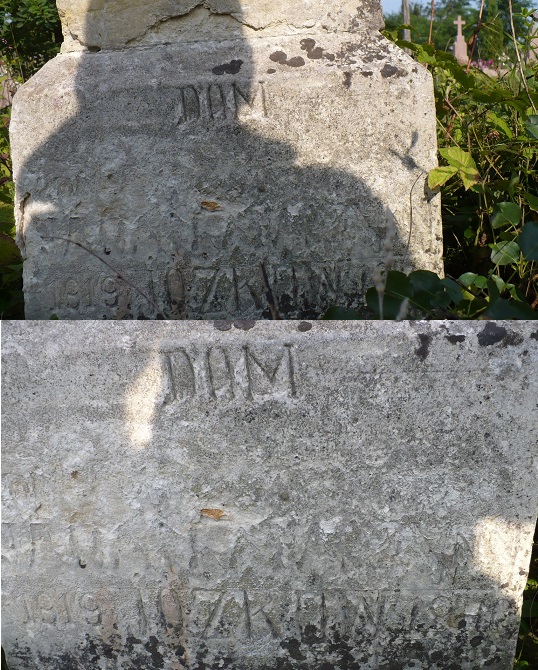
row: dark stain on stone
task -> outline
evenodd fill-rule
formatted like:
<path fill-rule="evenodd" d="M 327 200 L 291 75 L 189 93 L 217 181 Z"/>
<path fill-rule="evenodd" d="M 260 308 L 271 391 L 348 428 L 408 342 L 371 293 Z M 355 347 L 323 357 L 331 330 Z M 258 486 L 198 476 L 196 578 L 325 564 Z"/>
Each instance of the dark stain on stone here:
<path fill-rule="evenodd" d="M 324 58 L 332 62 L 335 61 L 336 57 L 335 54 L 331 53 L 324 53 Z"/>
<path fill-rule="evenodd" d="M 384 78 L 393 77 L 391 76 L 402 77 L 408 75 L 405 71 L 401 69 L 386 63 L 383 67 L 381 71 L 381 76 Z"/>
<path fill-rule="evenodd" d="M 292 67 L 297 67 L 304 66 L 306 61 L 301 57 L 295 57 L 288 59 L 286 53 L 281 51 L 277 51 L 270 55 L 270 60 L 278 63 L 282 65 L 286 65 Z"/>
<path fill-rule="evenodd" d="M 306 332 L 312 329 L 312 324 L 308 322 L 302 321 L 298 326 L 298 330 L 301 332 Z"/>
<path fill-rule="evenodd" d="M 252 320 L 238 320 L 233 322 L 233 326 L 238 329 L 240 329 L 246 331 L 252 329 L 256 325 L 256 321 Z"/>
<path fill-rule="evenodd" d="M 323 636 L 318 634 L 318 630 L 316 626 L 311 624 L 307 624 L 304 628 L 302 635 L 302 639 L 307 646 L 312 646 L 321 643 L 323 640 Z"/>
<path fill-rule="evenodd" d="M 287 60 L 287 54 L 284 52 L 280 51 L 276 51 L 269 56 L 270 60 L 281 64 L 285 64 Z"/>
<path fill-rule="evenodd" d="M 182 645 L 178 645 L 178 646 L 175 650 L 175 654 L 178 658 L 182 659 L 186 657 L 186 650 Z"/>
<path fill-rule="evenodd" d="M 429 352 L 429 348 L 432 338 L 432 336 L 428 334 L 422 334 L 422 333 L 418 335 L 420 342 L 419 347 L 415 350 L 415 354 L 422 360 L 425 361 L 428 356 Z"/>
<path fill-rule="evenodd" d="M 369 77 L 373 75 L 373 71 L 362 71 L 361 74 L 366 77 Z"/>
<path fill-rule="evenodd" d="M 290 59 L 285 64 L 291 67 L 300 67 L 305 65 L 305 62 L 303 58 L 299 56 L 300 57 L 294 57 Z"/>
<path fill-rule="evenodd" d="M 493 322 L 488 322 L 480 333 L 478 333 L 477 337 L 479 345 L 483 347 L 487 346 L 491 346 L 500 342 L 509 334 L 506 328 L 499 326 Z"/>
<path fill-rule="evenodd" d="M 483 637 L 480 635 L 478 635 L 470 639 L 470 644 L 473 648 L 477 647 L 483 640 Z"/>
<path fill-rule="evenodd" d="M 80 568 L 85 569 L 87 564 L 80 559 L 79 559 L 78 563 Z"/>
<path fill-rule="evenodd" d="M 290 657 L 295 660 L 302 661 L 306 660 L 306 656 L 302 654 L 300 647 L 300 642 L 294 638 L 284 640 L 280 643 L 282 648 L 288 651 Z"/>
<path fill-rule="evenodd" d="M 352 80 L 352 72 L 348 71 L 344 73 L 344 80 L 343 84 L 345 88 L 349 90 L 351 88 Z"/>
<path fill-rule="evenodd" d="M 307 51 L 307 53 L 313 49 L 315 48 L 316 42 L 314 39 L 308 38 L 306 39 L 301 40 L 300 45 L 301 45 L 301 49 Z"/>
<path fill-rule="evenodd" d="M 227 331 L 231 329 L 232 327 L 232 323 L 231 321 L 221 320 L 216 320 L 215 322 L 214 320 L 214 325 L 215 329 L 222 331 Z"/>
<path fill-rule="evenodd" d="M 267 71 L 268 74 L 273 74 L 277 72 L 276 69 L 272 68 L 269 68 Z"/>
<path fill-rule="evenodd" d="M 164 658 L 158 649 L 159 644 L 158 639 L 154 636 L 150 636 L 148 642 L 145 643 L 144 647 L 148 653 L 155 668 L 164 668 Z"/>
<path fill-rule="evenodd" d="M 462 343 L 466 339 L 465 335 L 448 335 L 444 337 L 452 344 Z"/>
<path fill-rule="evenodd" d="M 306 51 L 309 59 L 315 60 L 325 58 L 328 56 L 321 47 L 316 47 L 316 41 L 310 38 L 301 40 L 300 44 L 302 50 Z M 330 54 L 333 56 L 332 60 L 334 60 L 334 55 Z"/>
<path fill-rule="evenodd" d="M 538 330 L 532 333 L 531 332 L 530 338 L 536 340 L 538 340 Z"/>
<path fill-rule="evenodd" d="M 233 60 L 229 63 L 227 63 L 214 67 L 212 70 L 213 74 L 217 75 L 230 74 L 234 75 L 240 71 L 243 61 L 241 60 Z"/>
<path fill-rule="evenodd" d="M 520 344 L 524 341 L 524 337 L 519 334 L 512 331 L 508 331 L 508 335 L 504 339 L 501 346 L 505 347 L 510 346 L 516 346 Z"/>
<path fill-rule="evenodd" d="M 337 52 L 336 57 L 341 65 L 348 65 L 355 62 L 357 61 L 351 59 L 356 56 L 357 51 L 360 49 L 360 44 L 353 42 L 348 43 L 344 43 L 339 51 Z M 329 59 L 329 53 L 325 56 Z"/>

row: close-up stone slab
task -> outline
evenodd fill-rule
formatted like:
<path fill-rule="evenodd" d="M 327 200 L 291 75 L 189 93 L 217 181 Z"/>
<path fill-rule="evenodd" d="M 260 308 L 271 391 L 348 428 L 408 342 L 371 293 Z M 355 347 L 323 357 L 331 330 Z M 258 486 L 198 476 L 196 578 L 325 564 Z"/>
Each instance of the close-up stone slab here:
<path fill-rule="evenodd" d="M 382 29 L 383 23 L 380 3 L 373 0 L 342 0 L 334 5 L 322 0 L 302 0 L 292 3 L 262 0 L 158 0 L 151 2 L 142 0 L 58 0 L 57 4 L 62 22 L 64 37 L 63 51 L 91 49 L 118 49 L 173 40 L 184 41 L 262 35 L 284 35 L 311 31 L 318 32 L 352 32 L 358 29 Z"/>
<path fill-rule="evenodd" d="M 11 670 L 133 669 L 156 670 L 401 670 L 509 670 L 512 666 L 537 510 L 535 413 L 537 396 L 538 332 L 533 322 L 270 322 L 62 323 L 52 322 L 4 322 L 2 330 L 3 643 Z"/>
<path fill-rule="evenodd" d="M 427 173 L 437 165 L 434 99 L 431 74 L 378 32 L 381 26 L 379 2 L 344 3 L 336 9 L 323 2 L 275 3 L 220 0 L 213 2 L 59 2 L 66 38 L 63 51 L 17 91 L 10 128 L 16 190 L 17 241 L 23 253 L 26 317 L 30 319 L 158 319 L 267 318 L 270 312 L 269 290 L 282 318 L 316 318 L 333 304 L 361 308 L 376 269 L 392 254 L 396 268 L 443 272 L 440 197 L 426 188 Z M 384 247 L 387 230 L 394 235 L 392 251 Z"/>

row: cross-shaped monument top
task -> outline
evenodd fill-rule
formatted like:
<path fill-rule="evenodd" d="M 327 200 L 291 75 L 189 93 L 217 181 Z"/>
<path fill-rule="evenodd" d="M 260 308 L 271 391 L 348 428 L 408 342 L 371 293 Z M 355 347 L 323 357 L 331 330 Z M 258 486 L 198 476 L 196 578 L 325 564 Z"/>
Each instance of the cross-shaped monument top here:
<path fill-rule="evenodd" d="M 466 64 L 468 60 L 467 44 L 462 32 L 462 27 L 467 23 L 462 20 L 461 16 L 458 16 L 457 20 L 453 22 L 458 28 L 456 39 L 453 47 L 453 51 L 454 55 L 460 64 Z"/>
<path fill-rule="evenodd" d="M 463 36 L 462 30 L 462 26 L 466 24 L 465 20 L 464 22 L 459 14 L 458 17 L 453 23 L 458 26 L 458 30 L 457 37 Z"/>

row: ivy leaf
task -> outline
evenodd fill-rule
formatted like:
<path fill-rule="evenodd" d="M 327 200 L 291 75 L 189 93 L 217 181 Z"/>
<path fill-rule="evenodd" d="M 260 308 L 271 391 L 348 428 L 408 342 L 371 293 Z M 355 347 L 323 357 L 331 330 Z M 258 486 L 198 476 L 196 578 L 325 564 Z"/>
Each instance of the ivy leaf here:
<path fill-rule="evenodd" d="M 0 233 L 0 266 L 7 266 L 22 262 L 21 261 L 20 250 L 13 239 L 4 233 Z"/>
<path fill-rule="evenodd" d="M 442 157 L 446 159 L 449 164 L 457 168 L 472 169 L 477 170 L 476 165 L 470 153 L 466 152 L 459 147 L 450 147 L 448 148 L 440 149 L 439 152 Z"/>
<path fill-rule="evenodd" d="M 515 300 L 507 300 L 500 298 L 493 303 L 485 312 L 485 316 L 491 319 L 500 320 L 538 320 L 538 313 L 530 307 L 527 303 Z"/>
<path fill-rule="evenodd" d="M 524 256 L 526 261 L 538 261 L 538 221 L 527 221 L 517 239 L 520 248 Z"/>
<path fill-rule="evenodd" d="M 431 311 L 432 307 L 436 306 L 440 303 L 444 302 L 442 296 L 444 293 L 440 278 L 434 273 L 430 271 L 418 270 L 409 274 L 409 279 L 413 288 L 413 303 L 418 306 L 423 310 L 427 312 Z M 447 306 L 445 303 L 441 306 Z"/>
<path fill-rule="evenodd" d="M 527 131 L 530 135 L 536 139 L 538 139 L 538 115 L 532 115 L 527 117 L 525 124 Z"/>
<path fill-rule="evenodd" d="M 522 210 L 516 203 L 510 202 L 501 202 L 496 205 L 491 216 L 491 222 L 492 228 L 497 229 L 507 225 L 511 225 L 515 227 L 521 222 Z"/>
<path fill-rule="evenodd" d="M 459 280 L 465 287 L 470 288 L 470 287 L 474 282 L 474 281 L 478 276 L 476 273 L 469 272 L 462 274 L 459 278 Z"/>
<path fill-rule="evenodd" d="M 470 289 L 473 285 L 474 286 L 481 289 L 487 285 L 487 278 L 481 275 L 475 274 L 477 273 L 468 272 L 463 274 L 459 277 L 459 280 L 465 287 Z"/>
<path fill-rule="evenodd" d="M 430 171 L 428 177 L 428 188 L 433 189 L 443 186 L 451 177 L 458 173 L 458 168 L 453 166 L 441 166 Z"/>
<path fill-rule="evenodd" d="M 361 315 L 357 310 L 350 308 L 335 306 L 330 306 L 322 317 L 323 320 L 361 320 Z"/>
<path fill-rule="evenodd" d="M 492 250 L 491 255 L 491 261 L 496 265 L 505 265 L 518 263 L 519 259 L 520 247 L 515 241 L 502 241 L 494 245 L 490 245 Z"/>
<path fill-rule="evenodd" d="M 501 129 L 508 138 L 511 139 L 513 138 L 513 134 L 506 121 L 490 110 L 486 114 L 487 120 L 498 128 Z"/>
<path fill-rule="evenodd" d="M 461 289 L 455 281 L 449 278 L 442 278 L 441 282 L 451 301 L 457 305 L 463 300 L 463 294 Z"/>
<path fill-rule="evenodd" d="M 479 180 L 480 176 L 473 158 L 470 153 L 466 152 L 459 147 L 451 147 L 438 150 L 440 155 L 445 158 L 451 167 L 456 170 L 463 182 L 465 190 L 467 190 L 476 184 Z M 448 175 L 445 180 L 446 181 L 453 175 L 449 173 L 449 168 L 445 167 L 437 168 L 437 170 L 444 171 L 436 175 L 439 180 L 444 175 Z"/>
<path fill-rule="evenodd" d="M 458 173 L 463 182 L 465 190 L 467 190 L 473 186 L 479 181 L 480 177 L 479 173 L 476 169 L 470 168 L 459 169 Z"/>
<path fill-rule="evenodd" d="M 529 206 L 533 211 L 538 212 L 538 197 L 529 193 L 525 193 L 524 196 Z"/>
<path fill-rule="evenodd" d="M 404 273 L 396 271 L 389 271 L 387 274 L 386 285 L 383 300 L 383 315 L 384 319 L 394 320 L 398 317 L 403 301 L 407 298 L 411 298 L 413 294 L 413 288 L 409 279 Z M 370 288 L 366 294 L 366 301 L 369 308 L 379 317 L 379 302 L 376 288 Z"/>

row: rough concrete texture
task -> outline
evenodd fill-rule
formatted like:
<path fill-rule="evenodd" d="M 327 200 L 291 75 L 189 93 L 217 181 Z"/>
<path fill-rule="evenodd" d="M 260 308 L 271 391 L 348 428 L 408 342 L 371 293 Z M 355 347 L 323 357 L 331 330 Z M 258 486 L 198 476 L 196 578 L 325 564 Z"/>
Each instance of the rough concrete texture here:
<path fill-rule="evenodd" d="M 13 670 L 132 669 L 247 670 L 510 670 L 512 662 L 538 504 L 536 422 L 538 332 L 533 322 L 416 323 L 258 322 L 238 321 L 191 324 L 8 323 L 3 326 L 3 643 Z"/>
<path fill-rule="evenodd" d="M 115 49 L 164 41 L 214 39 L 218 37 L 253 35 L 284 35 L 312 31 L 316 32 L 353 31 L 360 29 L 380 29 L 383 25 L 380 3 L 375 0 L 343 0 L 335 4 L 328 3 L 324 0 L 301 0 L 291 3 L 280 0 L 159 0 L 151 2 L 145 0 L 58 0 L 57 4 L 61 16 L 64 35 L 63 51 L 91 49 Z"/>
<path fill-rule="evenodd" d="M 332 304 L 360 305 L 375 268 L 386 258 L 383 243 L 387 225 L 396 228 L 395 267 L 443 270 L 439 198 L 425 189 L 427 172 L 436 165 L 435 111 L 430 73 L 377 33 L 379 3 L 364 3 L 350 13 L 348 2 L 337 11 L 320 2 L 271 5 L 267 28 L 247 29 L 236 17 L 265 16 L 265 4 L 223 0 L 219 3 L 174 3 L 174 12 L 189 12 L 165 22 L 172 2 L 138 3 L 127 12 L 123 3 L 96 3 L 72 4 L 67 25 L 82 22 L 86 6 L 90 33 L 100 24 L 112 33 L 105 40 L 83 38 L 115 49 L 66 53 L 51 61 L 17 93 L 11 126 L 19 243 L 25 257 L 26 318 L 47 319 L 54 313 L 61 319 L 181 318 L 261 318 L 270 315 L 260 264 L 264 263 L 269 283 L 283 318 L 315 318 Z"/>

